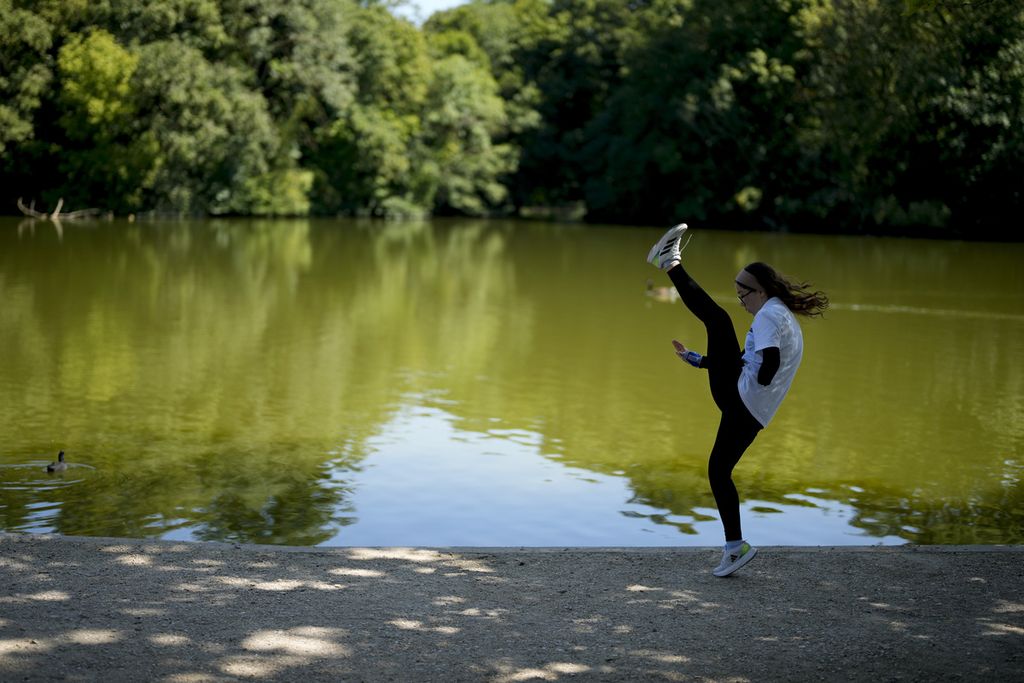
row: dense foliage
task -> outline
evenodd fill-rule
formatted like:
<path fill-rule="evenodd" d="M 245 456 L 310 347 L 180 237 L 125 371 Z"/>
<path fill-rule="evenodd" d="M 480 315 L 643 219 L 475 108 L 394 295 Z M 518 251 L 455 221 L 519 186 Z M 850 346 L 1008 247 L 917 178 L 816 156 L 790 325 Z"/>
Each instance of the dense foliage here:
<path fill-rule="evenodd" d="M 481 0 L 432 16 L 421 28 L 393 15 L 386 0 L 0 0 L 0 211 L 11 212 L 19 196 L 50 207 L 62 196 L 69 207 L 97 206 L 121 214 L 137 212 L 264 215 L 349 214 L 393 217 L 429 214 L 482 215 L 576 208 L 592 221 L 664 224 L 682 219 L 735 228 L 949 235 L 976 238 L 1006 237 L 1024 205 L 1024 6 L 1015 0 L 734 0 Z"/>

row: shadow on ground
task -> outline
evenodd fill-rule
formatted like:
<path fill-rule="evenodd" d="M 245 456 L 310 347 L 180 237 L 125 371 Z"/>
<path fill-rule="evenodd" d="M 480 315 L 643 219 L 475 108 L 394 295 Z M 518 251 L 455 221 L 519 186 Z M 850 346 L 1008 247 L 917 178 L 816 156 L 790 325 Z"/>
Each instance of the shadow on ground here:
<path fill-rule="evenodd" d="M 708 575 L 715 551 L 634 549 L 499 550 L 343 549 L 300 551 L 226 545 L 0 535 L 0 680 L 141 680 L 189 682 L 235 680 L 488 680 L 664 680 L 971 679 L 1024 677 L 1024 583 L 1019 566 L 1024 550 L 963 551 L 767 549 L 746 570 L 725 581 Z"/>

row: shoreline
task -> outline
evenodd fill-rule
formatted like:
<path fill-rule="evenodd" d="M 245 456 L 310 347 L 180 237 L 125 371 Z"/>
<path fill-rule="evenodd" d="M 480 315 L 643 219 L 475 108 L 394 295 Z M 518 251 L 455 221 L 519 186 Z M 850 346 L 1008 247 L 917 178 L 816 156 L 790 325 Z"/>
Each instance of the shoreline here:
<path fill-rule="evenodd" d="M 251 680 L 356 681 L 701 680 L 957 680 L 994 676 L 1024 679 L 1024 546 L 911 546 L 761 547 L 757 558 L 730 579 L 711 577 L 719 548 L 421 548 L 297 547 L 0 533 L 0 680 L 143 680 L 181 682 Z"/>

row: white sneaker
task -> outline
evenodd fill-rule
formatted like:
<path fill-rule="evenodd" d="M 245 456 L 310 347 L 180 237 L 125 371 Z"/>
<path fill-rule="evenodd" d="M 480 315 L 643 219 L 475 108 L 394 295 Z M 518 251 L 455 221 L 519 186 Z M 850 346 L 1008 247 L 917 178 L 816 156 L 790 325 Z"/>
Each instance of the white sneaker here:
<path fill-rule="evenodd" d="M 689 227 L 684 223 L 680 223 L 667 231 L 651 249 L 647 258 L 648 262 L 663 270 L 668 270 L 681 261 L 680 246 L 680 239 Z"/>
<path fill-rule="evenodd" d="M 722 560 L 718 567 L 714 569 L 712 573 L 717 577 L 724 577 L 728 576 L 741 568 L 756 556 L 757 550 L 745 542 L 736 550 L 730 553 L 727 549 L 723 553 Z"/>

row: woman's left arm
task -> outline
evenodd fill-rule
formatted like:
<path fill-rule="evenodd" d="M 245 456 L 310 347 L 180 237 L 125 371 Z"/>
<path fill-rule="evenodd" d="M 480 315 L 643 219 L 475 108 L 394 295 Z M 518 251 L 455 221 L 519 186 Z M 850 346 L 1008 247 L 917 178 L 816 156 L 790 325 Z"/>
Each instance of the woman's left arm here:
<path fill-rule="evenodd" d="M 780 367 L 781 361 L 780 348 L 773 346 L 762 349 L 762 363 L 759 369 L 757 377 L 758 383 L 763 386 L 768 386 L 773 379 Z"/>

